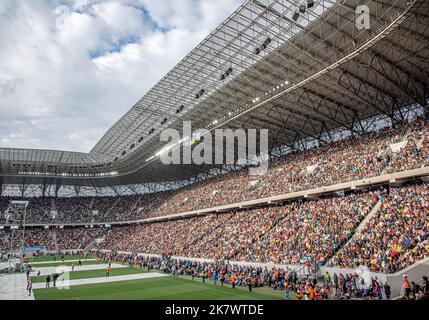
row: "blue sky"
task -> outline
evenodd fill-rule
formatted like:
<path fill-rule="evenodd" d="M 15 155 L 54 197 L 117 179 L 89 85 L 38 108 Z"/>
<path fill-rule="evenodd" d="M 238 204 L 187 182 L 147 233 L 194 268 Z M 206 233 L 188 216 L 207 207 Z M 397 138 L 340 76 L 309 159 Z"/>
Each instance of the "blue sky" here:
<path fill-rule="evenodd" d="M 108 0 L 104 1 L 86 0 L 0 0 L 0 147 L 56 149 L 88 152 L 108 129 L 140 98 L 177 63 L 240 5 L 242 0 Z"/>

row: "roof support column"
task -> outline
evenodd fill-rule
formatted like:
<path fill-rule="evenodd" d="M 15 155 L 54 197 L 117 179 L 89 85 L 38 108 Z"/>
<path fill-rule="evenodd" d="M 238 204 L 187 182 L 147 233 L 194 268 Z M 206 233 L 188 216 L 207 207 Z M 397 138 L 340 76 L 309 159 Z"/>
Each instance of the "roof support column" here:
<path fill-rule="evenodd" d="M 25 182 L 20 186 L 21 196 L 23 199 L 24 197 L 26 189 L 27 191 L 28 185 L 25 184 Z"/>
<path fill-rule="evenodd" d="M 81 194 L 80 193 L 81 187 L 79 186 L 74 186 L 74 190 L 77 197 Z"/>
<path fill-rule="evenodd" d="M 45 198 L 46 196 L 47 184 L 45 183 L 44 182 L 41 186 L 42 193 L 42 197 Z"/>
<path fill-rule="evenodd" d="M 61 182 L 59 180 L 55 186 L 55 198 L 58 198 L 58 193 L 61 186 Z"/>
<path fill-rule="evenodd" d="M 121 196 L 121 195 L 115 186 L 112 186 L 111 188 L 116 195 L 117 196 Z"/>

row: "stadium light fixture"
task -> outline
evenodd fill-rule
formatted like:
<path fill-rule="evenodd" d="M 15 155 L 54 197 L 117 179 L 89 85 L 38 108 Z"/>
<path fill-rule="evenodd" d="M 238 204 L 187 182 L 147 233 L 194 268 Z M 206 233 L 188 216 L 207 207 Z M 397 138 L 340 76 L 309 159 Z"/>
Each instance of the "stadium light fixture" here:
<path fill-rule="evenodd" d="M 265 50 L 272 41 L 273 40 L 269 37 L 267 37 L 261 45 L 255 49 L 254 53 L 257 55 L 258 55 L 264 50 Z"/>
<path fill-rule="evenodd" d="M 231 74 L 233 70 L 232 67 L 230 67 L 225 71 L 226 72 L 222 74 L 220 78 L 221 81 L 225 79 Z"/>
<path fill-rule="evenodd" d="M 263 44 L 265 50 L 268 46 L 272 41 L 273 40 L 269 37 L 267 37 L 265 41 L 264 40 Z"/>
<path fill-rule="evenodd" d="M 292 19 L 295 21 L 297 21 L 300 15 L 301 14 L 297 11 L 295 11 L 292 16 Z"/>
<path fill-rule="evenodd" d="M 205 93 L 205 89 L 201 89 L 196 95 L 195 98 L 198 99 Z"/>
<path fill-rule="evenodd" d="M 185 107 L 184 105 L 181 105 L 176 111 L 177 114 L 183 111 Z"/>

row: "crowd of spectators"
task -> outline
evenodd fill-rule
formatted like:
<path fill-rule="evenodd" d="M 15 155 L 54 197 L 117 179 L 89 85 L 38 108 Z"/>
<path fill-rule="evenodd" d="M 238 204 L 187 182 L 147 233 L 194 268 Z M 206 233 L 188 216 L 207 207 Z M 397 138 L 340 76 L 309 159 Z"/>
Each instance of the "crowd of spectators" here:
<path fill-rule="evenodd" d="M 22 245 L 22 236 L 24 239 L 24 247 L 43 247 L 48 251 L 52 251 L 78 249 L 84 249 L 95 240 L 99 238 L 103 238 L 107 235 L 107 230 L 103 228 L 96 228 L 74 227 L 61 229 L 57 228 L 53 229 L 37 228 L 27 228 L 24 233 L 24 237 L 22 231 L 16 231 L 13 242 L 14 250 L 19 250 Z M 12 232 L 9 228 L 4 230 L 0 230 L 0 251 L 7 252 L 10 250 Z"/>
<path fill-rule="evenodd" d="M 368 266 L 371 270 L 391 273 L 402 269 L 429 255 L 429 247 L 428 243 L 429 233 L 429 184 L 422 184 L 399 188 L 393 187 L 382 198 L 382 204 L 380 209 L 369 221 L 363 230 L 358 234 L 345 246 L 341 249 L 332 261 L 333 265 L 352 268 L 362 265 Z"/>
<path fill-rule="evenodd" d="M 189 211 L 260 198 L 320 187 L 388 173 L 403 171 L 429 165 L 429 125 L 424 120 L 419 119 L 411 124 L 401 124 L 357 137 L 350 137 L 306 151 L 291 153 L 271 161 L 268 171 L 262 176 L 249 176 L 248 168 L 193 184 L 177 190 L 141 195 L 114 197 L 32 198 L 28 208 L 27 223 L 83 223 L 129 221 Z M 0 223 L 6 223 L 5 213 L 10 198 L 0 198 Z M 392 152 L 390 145 L 403 141 L 405 145 L 396 152 Z"/>
<path fill-rule="evenodd" d="M 367 266 L 370 270 L 391 273 L 402 269 L 424 258 L 429 256 L 429 222 L 428 218 L 429 202 L 429 184 L 417 184 L 401 187 L 381 188 L 374 191 L 352 193 L 345 195 L 337 195 L 315 200 L 300 200 L 285 204 L 273 204 L 269 206 L 253 209 L 243 209 L 238 211 L 159 222 L 102 228 L 28 228 L 25 233 L 26 246 L 44 246 L 48 250 L 81 249 L 100 237 L 106 238 L 101 247 L 113 250 L 209 259 L 270 263 L 286 265 L 302 264 L 315 269 L 319 266 L 328 265 L 352 268 Z M 0 246 L 3 251 L 8 250 L 10 229 L 0 230 Z M 369 218 L 361 225 L 365 217 Z"/>
<path fill-rule="evenodd" d="M 224 260 L 216 260 L 212 262 L 201 260 L 179 259 L 167 256 L 150 256 L 133 253 L 120 253 L 116 251 L 96 251 L 94 255 L 107 262 L 114 262 L 136 267 L 146 270 L 156 270 L 170 274 L 175 277 L 183 276 L 193 280 L 211 284 L 215 286 L 227 286 L 231 288 L 244 287 L 250 291 L 256 288 L 265 287 L 277 291 L 281 291 L 286 299 L 293 298 L 300 300 L 325 300 L 329 299 L 346 300 L 375 300 L 392 299 L 391 287 L 388 282 L 382 282 L 377 276 L 368 278 L 364 274 L 352 273 L 347 274 L 326 272 L 320 278 L 311 274 L 305 275 L 299 275 L 296 269 L 255 265 L 243 265 L 239 263 L 232 264 Z M 410 281 L 405 275 L 403 282 L 405 286 L 409 284 L 409 290 L 402 290 L 401 299 L 422 299 L 427 298 L 429 291 L 429 282 L 427 276 L 423 276 L 422 281 Z"/>
<path fill-rule="evenodd" d="M 315 200 L 221 214 L 136 226 L 130 233 L 130 229 L 111 232 L 104 247 L 119 250 L 222 260 L 268 262 L 280 264 L 304 264 L 311 266 L 332 265 L 353 268 L 363 265 L 368 266 L 372 271 L 395 272 L 404 268 L 429 255 L 428 188 L 427 184 L 387 189 L 382 188 L 376 191 L 358 193 Z M 360 224 L 375 206 L 380 201 L 380 207 L 373 214 L 359 232 L 355 233 Z"/>
<path fill-rule="evenodd" d="M 66 224 L 81 223 L 110 222 L 128 221 L 132 220 L 141 219 L 144 215 L 138 215 L 137 206 L 141 198 L 146 197 L 139 195 L 131 195 L 133 196 L 111 197 L 81 197 L 65 198 L 41 197 L 28 199 L 4 197 L 0 198 L 0 208 L 1 212 L 0 219 L 0 224 L 4 224 L 13 223 L 14 220 L 22 220 L 21 218 L 15 219 L 7 211 L 10 201 L 15 200 L 28 200 L 29 202 L 26 211 L 26 224 Z"/>
<path fill-rule="evenodd" d="M 176 254 L 183 256 L 211 258 L 218 259 L 231 259 L 236 260 L 239 254 L 245 251 L 252 243 L 256 242 L 290 211 L 290 206 L 276 206 L 243 211 L 220 215 L 218 219 L 219 221 L 218 228 L 213 229 L 207 236 L 200 239 L 191 246 L 185 247 Z"/>
<path fill-rule="evenodd" d="M 400 151 L 392 155 L 392 159 L 386 169 L 387 173 L 399 172 L 407 170 L 419 168 L 420 167 L 429 165 L 429 128 L 426 122 L 420 121 L 416 121 L 409 129 L 406 139 L 406 145 L 400 149 Z"/>
<path fill-rule="evenodd" d="M 429 126 L 425 121 L 419 119 L 412 124 L 399 124 L 394 127 L 383 128 L 378 131 L 370 132 L 360 137 L 350 136 L 344 139 L 304 151 L 291 153 L 271 161 L 268 171 L 264 175 L 258 176 L 248 176 L 249 170 L 246 168 L 234 173 L 204 181 L 181 189 L 171 195 L 161 196 L 165 199 L 164 203 L 155 210 L 148 212 L 148 216 L 156 216 L 199 209 L 288 193 L 371 177 L 391 172 L 398 162 L 402 163 L 395 171 L 402 171 L 428 165 L 427 146 L 426 140 L 420 140 L 414 151 L 418 150 L 419 155 L 412 159 L 392 153 L 390 146 L 405 139 L 411 139 L 397 154 L 404 153 L 406 148 L 412 144 L 413 137 L 420 136 L 428 136 Z"/>
<path fill-rule="evenodd" d="M 337 249 L 351 237 L 362 220 L 366 217 L 377 201 L 377 193 L 357 193 L 342 197 L 334 197 L 312 201 L 306 201 L 289 208 L 289 213 L 273 228 L 267 234 L 256 241 L 240 253 L 237 258 L 249 261 L 271 262 L 285 264 L 293 264 L 324 265 Z"/>
<path fill-rule="evenodd" d="M 303 200 L 260 208 L 244 209 L 233 212 L 138 225 L 115 226 L 109 231 L 103 228 L 29 228 L 26 233 L 26 244 L 45 246 L 48 250 L 57 249 L 82 248 L 101 235 L 107 236 L 103 245 L 109 249 L 190 257 L 266 262 L 285 264 L 330 265 L 353 268 L 364 265 L 375 271 L 390 273 L 398 271 L 429 255 L 428 184 L 421 184 L 404 187 L 392 187 L 372 192 L 353 193 L 345 196 L 335 196 L 314 200 Z M 388 173 L 413 169 L 429 165 L 429 126 L 424 120 L 419 119 L 410 125 L 402 124 L 370 133 L 358 138 L 351 137 L 306 151 L 289 154 L 273 162 L 265 176 L 250 177 L 246 169 L 200 182 L 175 191 L 117 197 L 85 197 L 63 198 L 44 197 L 29 199 L 27 210 L 26 223 L 55 224 L 129 221 L 186 211 L 307 189 Z M 0 224 L 11 222 L 11 213 L 6 212 L 10 201 L 21 199 L 0 197 Z M 371 216 L 364 228 L 355 234 L 356 229 L 378 201 L 381 208 Z M 3 251 L 8 248 L 10 233 L 9 229 L 0 231 L 0 245 Z M 401 144 L 397 150 L 392 149 L 392 144 Z"/>
<path fill-rule="evenodd" d="M 207 236 L 220 225 L 220 219 L 216 214 L 203 217 L 197 217 L 188 219 L 176 220 L 124 227 L 115 227 L 109 232 L 102 246 L 114 250 L 126 250 L 128 251 L 170 255 L 182 252 L 189 246 L 193 246 L 196 241 Z"/>
<path fill-rule="evenodd" d="M 358 224 L 368 213 L 377 201 L 369 194 L 364 193 L 351 195 L 344 197 L 338 197 L 271 207 L 194 218 L 148 224 L 121 231 L 110 232 L 104 247 L 119 250 L 160 254 L 174 254 L 180 256 L 207 258 L 240 260 L 283 263 L 303 263 L 314 260 L 321 264 L 345 241 L 349 238 Z"/>

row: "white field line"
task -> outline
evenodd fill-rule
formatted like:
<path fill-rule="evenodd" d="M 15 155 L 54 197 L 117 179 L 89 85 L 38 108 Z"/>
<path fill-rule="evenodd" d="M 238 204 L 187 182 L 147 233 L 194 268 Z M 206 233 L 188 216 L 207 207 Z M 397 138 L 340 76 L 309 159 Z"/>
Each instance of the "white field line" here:
<path fill-rule="evenodd" d="M 147 279 L 162 277 L 167 277 L 170 275 L 154 272 L 149 273 L 143 273 L 127 275 L 96 278 L 83 279 L 73 280 L 69 280 L 65 285 L 71 286 L 86 285 L 95 284 L 110 283 L 122 281 Z M 40 289 L 45 288 L 45 283 L 36 283 L 32 285 L 34 289 Z M 58 282 L 57 280 L 57 285 L 62 285 Z"/>
<path fill-rule="evenodd" d="M 28 265 L 35 266 L 35 265 L 52 264 L 57 264 L 61 265 L 62 263 L 62 261 L 61 260 L 57 260 L 55 261 L 44 261 L 32 262 L 28 262 Z M 80 260 L 65 260 L 64 263 L 78 262 Z M 96 261 L 96 259 L 81 259 L 82 262 L 89 261 Z"/>
<path fill-rule="evenodd" d="M 49 267 L 33 268 L 33 270 L 31 274 L 31 276 L 36 276 L 39 271 L 41 272 L 40 276 L 52 275 L 54 273 L 58 273 L 63 272 L 60 270 L 66 270 L 70 272 L 72 272 L 72 267 L 68 266 L 60 266 L 56 267 Z M 74 268 L 74 272 L 79 271 L 84 271 L 101 270 L 105 269 L 107 265 L 103 264 L 97 264 L 95 265 L 89 265 L 75 266 Z M 128 267 L 126 265 L 116 264 L 112 264 L 111 267 L 113 269 L 124 268 Z"/>

